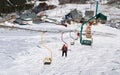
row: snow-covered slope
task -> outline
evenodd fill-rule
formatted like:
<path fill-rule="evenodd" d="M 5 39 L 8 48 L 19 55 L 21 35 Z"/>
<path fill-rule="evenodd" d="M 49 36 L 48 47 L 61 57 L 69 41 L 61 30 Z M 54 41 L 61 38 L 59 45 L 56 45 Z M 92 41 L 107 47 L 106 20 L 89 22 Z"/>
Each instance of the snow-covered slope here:
<path fill-rule="evenodd" d="M 0 75 L 47 75 L 119 75 L 120 73 L 120 45 L 119 47 L 120 39 L 120 31 L 106 26 L 104 25 L 99 25 L 101 24 L 92 27 L 93 37 L 93 45 L 91 46 L 85 46 L 80 44 L 78 39 L 75 43 L 75 45 L 70 45 L 70 42 L 72 42 L 72 40 L 69 35 L 69 33 L 65 33 L 64 35 L 64 39 L 68 44 L 68 46 L 71 51 L 68 51 L 68 55 L 66 58 L 61 56 L 61 52 L 60 50 L 63 44 L 63 43 L 60 38 L 61 38 L 61 33 L 56 34 L 54 33 L 45 33 L 45 42 L 48 47 L 52 49 L 53 57 L 53 62 L 52 64 L 47 66 L 45 65 L 43 65 L 43 60 L 44 58 L 49 56 L 50 54 L 43 46 L 42 48 L 41 37 L 41 33 L 39 32 L 36 33 L 36 32 L 17 30 L 12 30 L 0 29 L 0 43 L 1 41 L 0 46 L 0 61 L 1 59 L 0 66 Z M 70 27 L 66 28 L 69 29 L 69 28 Z M 56 28 L 58 27 L 57 25 Z"/>
<path fill-rule="evenodd" d="M 70 43 L 74 40 L 70 37 L 69 32 L 63 34 L 64 39 L 68 44 L 69 52 L 68 50 L 68 55 L 67 57 L 63 57 L 62 58 L 60 49 L 64 43 L 61 40 L 61 32 L 57 32 L 58 31 L 69 31 L 77 29 L 78 30 L 81 28 L 77 27 L 81 24 L 75 25 L 73 25 L 66 27 L 48 23 L 42 23 L 40 24 L 33 24 L 24 26 L 14 25 L 14 26 L 18 27 L 31 29 L 33 30 L 54 31 L 52 32 L 57 31 L 55 32 L 57 33 L 46 32 L 44 37 L 45 41 L 45 45 L 52 49 L 53 57 L 53 61 L 51 65 L 45 65 L 44 66 L 43 61 L 45 57 L 49 57 L 50 55 L 49 51 L 42 46 L 41 36 L 41 32 L 35 31 L 25 30 L 6 28 L 0 28 L 0 75 L 120 75 L 120 39 L 120 31 L 116 29 L 109 27 L 105 25 L 97 24 L 99 25 L 92 26 L 92 32 L 93 42 L 92 46 L 88 46 L 82 45 L 80 44 L 79 39 L 75 41 L 75 45 L 70 45 Z M 87 7 L 89 7 L 89 5 L 75 5 L 73 4 L 72 6 L 68 4 L 69 5 L 62 6 L 61 8 L 59 7 L 54 10 L 48 11 L 49 17 L 63 16 L 65 14 L 71 10 L 69 9 L 77 8 L 84 12 Z M 9 26 L 13 25 L 7 22 L 5 23 L 2 24 Z M 60 15 L 55 13 L 61 13 Z M 77 36 L 72 36 L 75 37 Z"/>

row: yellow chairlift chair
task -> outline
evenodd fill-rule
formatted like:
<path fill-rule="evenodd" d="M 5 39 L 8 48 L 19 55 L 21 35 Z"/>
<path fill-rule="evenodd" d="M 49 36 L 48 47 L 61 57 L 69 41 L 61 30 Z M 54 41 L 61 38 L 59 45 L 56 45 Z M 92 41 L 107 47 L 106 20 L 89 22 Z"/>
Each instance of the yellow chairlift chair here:
<path fill-rule="evenodd" d="M 43 61 L 44 63 L 44 65 L 50 65 L 52 62 L 52 50 L 46 46 L 45 45 L 44 40 L 44 36 L 45 32 L 43 32 L 41 38 L 42 42 L 42 46 L 47 49 L 50 53 L 50 57 L 45 57 Z"/>

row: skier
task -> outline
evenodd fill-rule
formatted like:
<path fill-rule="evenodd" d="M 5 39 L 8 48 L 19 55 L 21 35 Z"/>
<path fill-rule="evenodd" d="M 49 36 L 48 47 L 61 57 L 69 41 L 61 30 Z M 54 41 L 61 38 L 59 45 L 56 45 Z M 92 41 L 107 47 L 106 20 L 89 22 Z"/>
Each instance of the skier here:
<path fill-rule="evenodd" d="M 67 57 L 68 46 L 69 45 L 65 44 L 63 45 L 61 51 L 62 49 L 62 55 L 63 57 L 65 53 L 65 57 Z"/>

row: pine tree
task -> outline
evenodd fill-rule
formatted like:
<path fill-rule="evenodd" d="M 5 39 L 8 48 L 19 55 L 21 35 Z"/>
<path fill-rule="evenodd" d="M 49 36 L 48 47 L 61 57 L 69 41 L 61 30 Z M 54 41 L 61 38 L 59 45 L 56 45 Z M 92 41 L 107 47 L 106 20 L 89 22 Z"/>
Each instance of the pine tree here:
<path fill-rule="evenodd" d="M 26 0 L 8 0 L 14 5 L 24 5 L 26 2 Z"/>
<path fill-rule="evenodd" d="M 7 0 L 0 0 L 0 7 L 8 6 L 8 4 Z"/>

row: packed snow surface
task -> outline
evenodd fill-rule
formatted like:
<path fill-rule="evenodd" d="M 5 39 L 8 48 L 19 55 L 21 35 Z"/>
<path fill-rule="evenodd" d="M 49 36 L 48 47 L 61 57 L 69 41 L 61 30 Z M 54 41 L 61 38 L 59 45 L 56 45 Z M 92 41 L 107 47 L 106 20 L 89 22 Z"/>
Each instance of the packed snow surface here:
<path fill-rule="evenodd" d="M 41 40 L 42 32 L 33 31 L 16 29 L 6 28 L 0 28 L 0 75 L 120 75 L 120 35 L 120 31 L 116 29 L 100 24 L 92 26 L 92 32 L 93 42 L 92 46 L 81 45 L 79 41 L 79 39 L 75 41 L 75 45 L 71 45 L 69 44 L 74 40 L 70 37 L 69 32 L 65 32 L 63 36 L 64 41 L 67 42 L 69 50 L 68 52 L 68 56 L 66 57 L 62 57 L 61 54 L 62 53 L 60 49 L 61 49 L 62 45 L 64 44 L 61 39 L 61 33 L 63 32 L 57 32 L 58 31 L 63 31 L 77 30 L 75 29 L 80 30 L 80 23 L 78 26 L 74 25 L 73 25 L 66 27 L 61 26 L 47 23 L 43 23 L 36 25 L 32 24 L 32 25 L 21 26 L 15 25 L 18 27 L 27 28 L 36 30 L 40 30 L 57 31 L 54 33 L 46 32 L 44 35 L 44 44 L 52 50 L 52 56 L 53 54 L 52 60 L 53 60 L 51 65 L 44 65 L 43 62 L 44 58 L 50 56 L 50 52 L 45 48 L 42 46 L 43 42 Z M 5 25 L 13 25 L 11 24 L 6 22 Z M 73 38 L 77 36 L 73 35 Z M 72 34 L 75 34 L 73 31 Z M 60 14 L 63 15 L 63 14 L 64 13 Z"/>
<path fill-rule="evenodd" d="M 120 31 L 116 29 L 111 28 L 100 24 L 92 27 L 93 39 L 93 44 L 94 45 L 90 46 L 81 45 L 78 40 L 75 41 L 75 45 L 70 45 L 70 41 L 71 42 L 74 40 L 70 38 L 69 33 L 64 33 L 63 37 L 66 42 L 68 43 L 68 47 L 70 50 L 69 52 L 68 50 L 68 55 L 67 57 L 63 57 L 61 56 L 61 52 L 60 50 L 63 44 L 64 44 L 61 40 L 61 33 L 52 33 L 46 32 L 44 36 L 45 45 L 52 49 L 53 57 L 53 61 L 51 65 L 44 65 L 43 62 L 44 58 L 50 56 L 50 52 L 42 46 L 41 37 L 41 32 L 36 32 L 20 30 L 0 29 L 0 50 L 0 61 L 1 59 L 0 66 L 0 75 L 26 75 L 119 75 L 120 73 L 120 44 L 119 46 L 120 40 Z M 64 31 L 64 29 L 62 28 L 60 29 Z M 47 29 L 51 29 L 50 27 Z M 77 36 L 72 36 L 75 37 Z"/>

